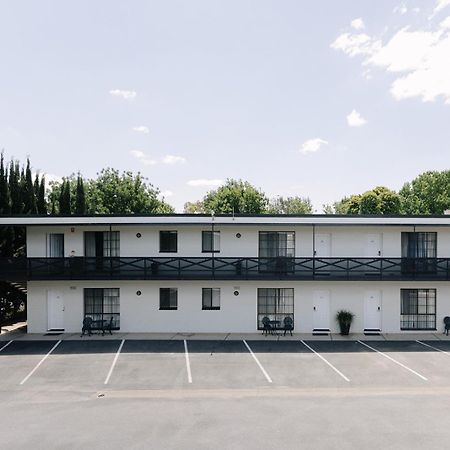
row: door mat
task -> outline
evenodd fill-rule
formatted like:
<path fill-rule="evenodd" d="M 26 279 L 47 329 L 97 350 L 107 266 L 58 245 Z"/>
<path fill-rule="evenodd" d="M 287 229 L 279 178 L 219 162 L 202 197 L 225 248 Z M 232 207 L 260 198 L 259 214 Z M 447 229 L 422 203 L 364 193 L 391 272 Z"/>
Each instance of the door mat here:
<path fill-rule="evenodd" d="M 58 336 L 63 334 L 62 332 L 58 332 L 54 333 L 55 332 L 48 332 L 50 333 L 45 333 L 44 336 Z"/>
<path fill-rule="evenodd" d="M 382 334 L 379 332 L 364 332 L 364 335 L 367 336 L 379 336 Z"/>
<path fill-rule="evenodd" d="M 328 332 L 313 332 L 312 335 L 315 336 L 329 336 L 330 333 Z"/>

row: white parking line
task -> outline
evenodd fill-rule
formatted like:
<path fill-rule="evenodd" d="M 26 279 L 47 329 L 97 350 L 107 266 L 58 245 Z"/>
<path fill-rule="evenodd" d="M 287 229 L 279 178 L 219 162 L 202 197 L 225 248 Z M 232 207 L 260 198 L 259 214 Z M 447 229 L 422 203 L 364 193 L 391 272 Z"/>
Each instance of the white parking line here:
<path fill-rule="evenodd" d="M 192 377 L 190 363 L 188 350 L 187 341 L 185 340 L 184 339 L 185 356 L 188 379 L 188 383 L 192 383 Z"/>
<path fill-rule="evenodd" d="M 425 343 L 419 340 L 416 340 L 416 342 L 421 344 L 422 345 L 430 348 L 434 350 L 442 353 L 448 356 L 450 356 L 450 353 Z"/>
<path fill-rule="evenodd" d="M 20 383 L 20 385 L 23 385 L 33 374 L 39 367 L 48 357 L 56 348 L 61 342 L 61 340 L 59 340 L 51 349 L 39 362 L 33 369 Z"/>
<path fill-rule="evenodd" d="M 11 340 L 8 342 L 0 348 L 0 352 L 2 351 L 7 347 L 14 341 L 12 340 Z"/>
<path fill-rule="evenodd" d="M 302 340 L 300 342 L 304 345 L 311 351 L 316 355 L 331 368 L 345 380 L 345 381 L 350 382 L 350 379 L 347 377 L 334 366 L 326 359 L 320 354 Z"/>
<path fill-rule="evenodd" d="M 104 382 L 105 386 L 109 381 L 115 366 L 121 351 L 123 346 L 125 342 L 125 339 L 122 339 L 120 344 L 113 361 L 110 369 Z"/>
<path fill-rule="evenodd" d="M 375 348 L 374 348 L 359 340 L 357 342 L 366 347 L 378 353 L 396 364 L 400 366 L 419 377 L 420 378 L 425 381 L 428 381 L 428 379 L 414 370 L 410 368 L 398 361 L 383 352 L 380 351 Z"/>
<path fill-rule="evenodd" d="M 243 342 L 247 348 L 254 360 L 261 370 L 265 377 L 269 383 L 272 383 L 272 380 L 252 350 L 245 340 L 243 340 Z"/>

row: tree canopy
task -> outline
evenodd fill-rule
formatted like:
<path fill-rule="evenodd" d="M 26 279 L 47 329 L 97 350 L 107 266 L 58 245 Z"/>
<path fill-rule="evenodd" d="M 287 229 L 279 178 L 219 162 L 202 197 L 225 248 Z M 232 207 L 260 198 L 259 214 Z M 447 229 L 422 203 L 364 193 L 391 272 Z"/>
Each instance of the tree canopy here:
<path fill-rule="evenodd" d="M 240 180 L 227 179 L 226 183 L 215 190 L 208 192 L 202 201 L 203 207 L 205 213 L 228 214 L 226 213 L 245 214 L 261 214 L 265 212 L 268 204 L 268 200 L 264 193 L 253 186 L 248 182 Z"/>
<path fill-rule="evenodd" d="M 313 214 L 313 207 L 311 202 L 309 198 L 304 198 L 296 196 L 292 197 L 283 197 L 281 196 L 270 200 L 267 210 L 268 213 L 273 214 Z"/>
<path fill-rule="evenodd" d="M 431 171 L 425 172 L 418 176 L 410 182 L 405 183 L 399 192 L 401 200 L 401 213 L 408 214 L 438 215 L 443 214 L 445 210 L 450 209 L 450 170 L 444 171 Z"/>

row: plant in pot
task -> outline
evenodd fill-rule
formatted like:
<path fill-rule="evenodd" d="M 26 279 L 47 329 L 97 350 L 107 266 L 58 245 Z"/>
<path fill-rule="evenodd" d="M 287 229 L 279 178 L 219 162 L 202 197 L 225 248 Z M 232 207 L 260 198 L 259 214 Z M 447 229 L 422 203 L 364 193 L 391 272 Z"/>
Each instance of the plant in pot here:
<path fill-rule="evenodd" d="M 349 332 L 351 324 L 354 318 L 354 314 L 352 312 L 345 310 L 339 310 L 336 315 L 336 320 L 338 321 L 340 329 L 340 334 L 343 335 L 349 335 Z"/>

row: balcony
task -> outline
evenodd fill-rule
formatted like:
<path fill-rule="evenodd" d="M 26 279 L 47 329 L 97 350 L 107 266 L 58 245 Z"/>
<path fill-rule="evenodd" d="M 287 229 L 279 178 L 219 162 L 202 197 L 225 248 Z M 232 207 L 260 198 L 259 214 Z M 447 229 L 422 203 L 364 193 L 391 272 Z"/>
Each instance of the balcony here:
<path fill-rule="evenodd" d="M 12 281 L 21 280 L 278 280 L 307 281 L 312 280 L 329 281 L 407 281 L 411 280 L 424 281 L 443 281 L 450 280 L 450 258 L 282 258 L 248 258 L 196 257 L 192 258 L 150 257 L 128 257 L 96 258 L 73 257 L 69 258 L 0 258 L 0 279 Z"/>

